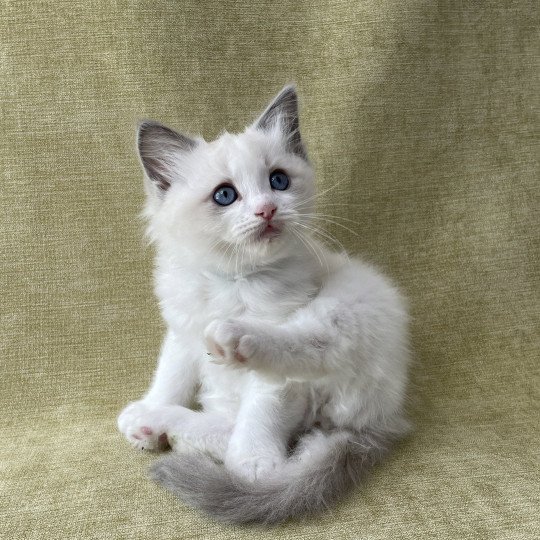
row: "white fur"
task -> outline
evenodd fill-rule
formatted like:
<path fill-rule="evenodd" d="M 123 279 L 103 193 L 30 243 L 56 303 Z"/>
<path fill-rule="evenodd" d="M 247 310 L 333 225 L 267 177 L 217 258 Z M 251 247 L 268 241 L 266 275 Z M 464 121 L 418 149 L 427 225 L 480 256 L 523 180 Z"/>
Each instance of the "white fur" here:
<path fill-rule="evenodd" d="M 262 130 L 250 125 L 241 135 L 224 134 L 210 144 L 198 138 L 196 146 L 187 152 L 168 148 L 164 166 L 171 187 L 162 194 L 147 177 L 149 236 L 157 247 L 156 290 L 168 329 L 152 385 L 143 399 L 130 405 L 119 415 L 118 428 L 137 448 L 160 449 L 165 435 L 176 450 L 202 449 L 223 462 L 228 469 L 248 480 L 266 477 L 284 466 L 289 438 L 314 426 L 360 430 L 366 427 L 399 432 L 404 424 L 403 409 L 407 378 L 407 312 L 398 290 L 373 267 L 327 249 L 311 235 L 309 214 L 313 212 L 315 188 L 312 169 L 306 159 L 286 149 L 287 135 L 278 121 L 271 129 Z M 278 206 L 274 220 L 282 230 L 275 239 L 259 238 L 264 225 L 256 209 L 267 202 Z M 234 185 L 241 197 L 229 207 L 218 207 L 211 197 L 216 187 L 225 181 Z M 267 177 L 273 169 L 284 169 L 292 182 L 287 191 L 272 191 Z M 198 411 L 189 409 L 195 397 L 203 409 Z M 321 436 L 320 445 L 331 444 Z"/>

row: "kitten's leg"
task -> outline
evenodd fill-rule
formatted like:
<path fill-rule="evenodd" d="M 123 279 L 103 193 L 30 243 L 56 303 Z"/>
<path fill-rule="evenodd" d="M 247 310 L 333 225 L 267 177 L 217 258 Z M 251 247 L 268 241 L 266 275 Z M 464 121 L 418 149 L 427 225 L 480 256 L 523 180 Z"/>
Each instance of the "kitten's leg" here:
<path fill-rule="evenodd" d="M 217 413 L 184 409 L 181 416 L 170 422 L 167 432 L 167 436 L 170 446 L 176 451 L 187 451 L 194 449 L 205 452 L 220 461 L 224 461 L 226 453 L 234 426 L 233 422 L 227 418 Z"/>
<path fill-rule="evenodd" d="M 208 453 L 218 460 L 224 460 L 227 447 L 233 428 L 233 423 L 221 415 L 212 412 L 194 411 L 178 405 L 156 405 L 138 409 L 130 414 L 130 420 L 125 428 L 128 439 L 136 441 L 134 446 L 146 450 L 153 450 L 165 447 L 168 443 L 175 451 L 187 451 L 195 449 Z"/>
<path fill-rule="evenodd" d="M 186 349 L 189 343 L 188 339 L 180 342 L 180 338 L 169 328 L 165 338 L 151 386 L 143 399 L 154 404 L 176 404 L 186 406 L 192 401 L 199 378 L 199 361 L 200 355 L 198 351 Z"/>
<path fill-rule="evenodd" d="M 149 449 L 157 449 L 163 446 L 164 440 L 160 440 L 155 435 L 155 429 L 151 426 L 136 426 L 137 419 L 141 417 L 145 412 L 150 411 L 161 405 L 188 405 L 193 398 L 199 375 L 198 371 L 197 354 L 181 345 L 173 331 L 169 330 L 165 338 L 155 374 L 150 388 L 142 400 L 130 403 L 120 414 L 118 418 L 118 428 L 135 447 Z M 151 431 L 153 435 L 144 434 Z M 142 431 L 138 428 L 149 428 Z"/>
<path fill-rule="evenodd" d="M 283 324 L 274 326 L 240 320 L 214 321 L 205 332 L 208 347 L 215 361 L 299 380 L 307 380 L 334 374 L 342 376 L 377 375 L 374 370 L 384 371 L 390 363 L 396 375 L 404 378 L 407 355 L 406 331 L 407 314 L 399 293 L 382 276 L 359 265 L 350 263 L 334 274 L 323 287 L 318 297 L 305 307 L 297 311 Z"/>
<path fill-rule="evenodd" d="M 308 313 L 308 309 L 302 308 L 302 325 L 297 325 L 291 320 L 282 325 L 269 326 L 237 319 L 231 319 L 224 321 L 215 321 L 208 326 L 205 333 L 207 347 L 215 363 L 222 363 L 238 369 L 246 368 L 270 375 L 293 378 L 297 380 L 312 380 L 328 375 L 333 367 L 326 359 L 328 346 L 332 345 L 330 333 L 320 318 Z"/>
<path fill-rule="evenodd" d="M 230 439 L 225 459 L 225 464 L 227 468 L 242 477 L 250 481 L 270 475 L 281 466 L 286 458 L 287 444 L 292 433 L 301 424 L 305 414 L 307 399 L 305 395 L 293 391 L 289 388 L 278 387 L 264 383 L 260 384 L 254 383 L 243 397 L 241 406 Z"/>

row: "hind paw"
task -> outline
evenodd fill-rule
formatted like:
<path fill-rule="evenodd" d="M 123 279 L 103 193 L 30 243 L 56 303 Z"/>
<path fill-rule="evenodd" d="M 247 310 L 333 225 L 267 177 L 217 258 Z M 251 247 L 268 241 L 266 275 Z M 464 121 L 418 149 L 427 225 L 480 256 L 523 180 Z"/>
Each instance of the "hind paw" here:
<path fill-rule="evenodd" d="M 252 482 L 272 476 L 280 467 L 283 462 L 282 458 L 274 456 L 254 456 L 235 463 L 228 463 L 227 466 L 230 470 L 248 482 Z"/>

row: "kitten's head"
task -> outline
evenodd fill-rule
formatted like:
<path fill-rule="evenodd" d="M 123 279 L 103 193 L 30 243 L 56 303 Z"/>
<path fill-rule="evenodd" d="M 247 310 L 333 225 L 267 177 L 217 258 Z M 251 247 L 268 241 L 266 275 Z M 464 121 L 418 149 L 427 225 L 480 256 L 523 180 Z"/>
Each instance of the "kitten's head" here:
<path fill-rule="evenodd" d="M 304 236 L 314 201 L 314 178 L 299 132 L 297 97 L 294 87 L 288 86 L 281 91 L 257 120 L 240 134 L 225 133 L 212 142 L 180 134 L 156 122 L 143 122 L 139 127 L 137 140 L 140 158 L 145 172 L 147 199 L 146 214 L 150 221 L 149 232 L 151 239 L 167 252 L 190 258 L 218 271 L 239 273 L 288 255 L 294 250 L 298 236 Z"/>

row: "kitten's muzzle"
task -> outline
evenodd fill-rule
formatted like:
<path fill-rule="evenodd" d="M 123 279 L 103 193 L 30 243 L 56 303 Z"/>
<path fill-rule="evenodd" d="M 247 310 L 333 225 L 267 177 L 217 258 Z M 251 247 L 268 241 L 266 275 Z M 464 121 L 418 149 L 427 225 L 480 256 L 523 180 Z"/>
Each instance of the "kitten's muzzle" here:
<path fill-rule="evenodd" d="M 271 221 L 275 214 L 277 210 L 277 206 L 272 203 L 265 203 L 256 209 L 255 215 L 267 221 Z"/>

